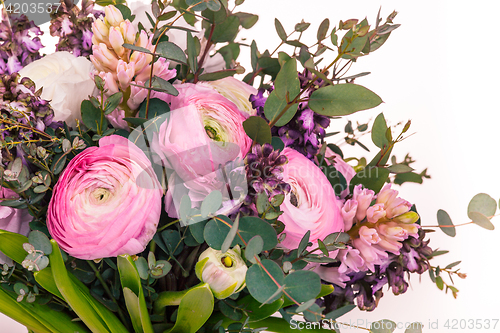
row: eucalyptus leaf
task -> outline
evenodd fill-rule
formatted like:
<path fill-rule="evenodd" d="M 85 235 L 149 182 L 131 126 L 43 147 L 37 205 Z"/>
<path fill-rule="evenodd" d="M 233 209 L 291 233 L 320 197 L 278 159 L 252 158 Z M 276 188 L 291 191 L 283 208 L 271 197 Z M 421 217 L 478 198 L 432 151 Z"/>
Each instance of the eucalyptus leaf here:
<path fill-rule="evenodd" d="M 449 215 L 445 210 L 439 209 L 437 213 L 437 220 L 441 230 L 446 234 L 451 237 L 455 237 L 456 233 L 456 230 L 451 219 Z"/>
<path fill-rule="evenodd" d="M 371 323 L 370 330 L 371 333 L 392 333 L 396 328 L 396 323 L 392 321 L 385 319 Z"/>
<path fill-rule="evenodd" d="M 495 228 L 488 217 L 483 214 L 482 213 L 473 211 L 474 212 L 469 212 L 469 216 L 475 224 L 479 225 L 479 226 L 488 230 L 494 230 Z"/>
<path fill-rule="evenodd" d="M 243 127 L 247 135 L 253 140 L 258 143 L 262 145 L 266 143 L 271 143 L 272 137 L 271 131 L 269 126 L 266 121 L 262 118 L 258 116 L 251 116 L 243 122 Z"/>
<path fill-rule="evenodd" d="M 388 128 L 385 118 L 382 112 L 375 118 L 375 120 L 372 127 L 371 137 L 374 144 L 381 149 L 388 145 L 389 143 L 385 135 Z"/>
<path fill-rule="evenodd" d="M 315 298 L 319 294 L 321 290 L 321 280 L 318 274 L 314 272 L 306 270 L 298 270 L 291 273 L 286 276 L 284 281 L 285 287 L 285 291 L 294 299 L 298 302 L 304 302 L 311 299 Z"/>
<path fill-rule="evenodd" d="M 327 116 L 342 116 L 351 114 L 359 111 L 373 108 L 381 104 L 382 102 L 381 98 L 373 92 L 362 86 L 350 83 L 348 84 L 339 84 L 332 86 L 323 87 L 313 92 L 309 100 L 309 107 L 314 111 L 319 114 Z"/>
<path fill-rule="evenodd" d="M 287 35 L 283 27 L 283 26 L 280 21 L 276 18 L 275 19 L 275 27 L 278 35 L 282 41 L 286 41 L 287 39 Z"/>
<path fill-rule="evenodd" d="M 479 193 L 473 197 L 469 203 L 467 211 L 469 216 L 472 220 L 471 212 L 477 212 L 482 214 L 488 217 L 495 215 L 497 209 L 497 205 L 496 201 L 487 194 L 483 193 Z"/>
<path fill-rule="evenodd" d="M 281 293 L 274 295 L 284 283 L 284 277 L 283 272 L 279 266 L 274 261 L 266 259 L 261 262 L 262 266 L 255 264 L 248 269 L 246 275 L 246 281 L 247 287 L 252 297 L 261 303 L 267 302 L 268 304 L 273 302 L 280 298 Z M 275 283 L 279 283 L 279 286 Z"/>
<path fill-rule="evenodd" d="M 213 214 L 219 209 L 222 204 L 222 194 L 219 190 L 214 190 L 207 195 L 203 201 L 200 208 L 202 217 L 205 218 Z"/>
<path fill-rule="evenodd" d="M 186 56 L 184 52 L 180 47 L 173 43 L 168 41 L 159 42 L 156 48 L 156 53 L 160 56 L 164 58 L 178 62 L 183 64 L 187 64 L 187 60 Z"/>
<path fill-rule="evenodd" d="M 422 333 L 423 331 L 422 332 L 423 327 L 422 323 L 418 322 L 413 322 L 408 325 L 405 330 L 404 333 Z"/>

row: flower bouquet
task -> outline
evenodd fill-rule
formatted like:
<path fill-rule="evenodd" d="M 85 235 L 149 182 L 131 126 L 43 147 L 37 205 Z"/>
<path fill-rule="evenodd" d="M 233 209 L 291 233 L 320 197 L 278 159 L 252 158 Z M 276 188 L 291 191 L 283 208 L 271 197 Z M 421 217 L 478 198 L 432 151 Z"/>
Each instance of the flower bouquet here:
<path fill-rule="evenodd" d="M 438 288 L 458 297 L 452 276 L 465 277 L 455 262 L 443 267 L 432 265 L 431 259 L 446 252 L 430 248 L 428 234 L 435 230 L 422 226 L 415 205 L 400 197 L 395 187 L 406 182 L 422 183 L 427 171 L 415 172 L 410 154 L 399 162 L 393 154 L 396 144 L 407 137 L 411 122 L 390 127 L 381 112 L 373 122 L 345 123 L 341 117 L 379 106 L 383 99 L 358 83 L 367 72 L 347 76 L 347 71 L 358 59 L 378 50 L 399 25 L 394 23 L 396 11 L 383 20 L 379 12 L 373 25 L 364 20 L 348 19 L 331 28 L 328 18 L 321 22 L 314 45 L 301 39 L 310 24 L 302 21 L 291 30 L 276 19 L 275 26 L 281 42 L 274 51 L 260 50 L 255 40 L 250 43 L 238 37 L 240 30 L 252 28 L 259 16 L 237 10 L 244 0 L 195 0 L 153 1 L 149 6 L 128 6 L 122 1 L 82 1 L 81 7 L 67 0 L 50 7 L 50 34 L 58 38 L 55 53 L 41 56 L 40 29 L 8 3 L 2 8 L 0 64 L 1 157 L 0 246 L 2 265 L 0 311 L 26 326 L 32 332 L 243 332 L 336 331 L 337 319 L 356 307 L 370 312 L 376 308 L 386 286 L 396 295 L 406 293 L 410 276 L 427 272 Z M 475 223 L 490 230 L 498 203 L 487 194 L 477 194 L 468 205 L 468 217 Z M 379 152 L 366 157 L 347 157 L 339 146 L 326 141 L 343 132 L 345 143 L 368 150 L 360 137 L 368 133 Z M 440 209 L 437 215 L 438 227 L 451 237 L 456 232 L 448 213 Z M 396 323 L 383 319 L 366 329 L 372 332 L 393 332 Z M 247 72 L 237 60 L 241 51 L 249 53 L 251 69 Z M 422 332 L 422 323 L 413 323 L 406 332 Z"/>

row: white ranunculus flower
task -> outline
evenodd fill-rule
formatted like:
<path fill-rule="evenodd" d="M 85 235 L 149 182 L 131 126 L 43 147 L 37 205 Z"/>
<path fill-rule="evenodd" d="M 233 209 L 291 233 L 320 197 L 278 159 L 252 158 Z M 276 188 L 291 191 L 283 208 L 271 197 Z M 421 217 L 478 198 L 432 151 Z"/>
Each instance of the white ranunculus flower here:
<path fill-rule="evenodd" d="M 64 121 L 70 126 L 75 127 L 77 118 L 81 121 L 80 105 L 82 101 L 92 94 L 95 88 L 94 82 L 89 74 L 93 68 L 92 63 L 84 57 L 75 57 L 71 53 L 64 51 L 53 53 L 31 63 L 25 67 L 19 72 L 22 77 L 28 77 L 35 82 L 37 90 L 43 87 L 41 98 L 52 101 L 50 103 L 54 111 L 54 121 Z"/>

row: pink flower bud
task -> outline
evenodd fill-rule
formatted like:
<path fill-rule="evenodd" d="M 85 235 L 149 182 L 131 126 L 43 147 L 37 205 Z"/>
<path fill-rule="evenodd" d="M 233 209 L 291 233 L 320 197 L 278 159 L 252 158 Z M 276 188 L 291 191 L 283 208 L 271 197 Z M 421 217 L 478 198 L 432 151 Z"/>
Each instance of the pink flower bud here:
<path fill-rule="evenodd" d="M 121 31 L 119 27 L 111 27 L 109 30 L 109 42 L 111 46 L 115 52 L 118 56 L 118 57 L 122 57 L 125 52 L 125 48 L 122 46 L 124 42 L 124 40 Z"/>
<path fill-rule="evenodd" d="M 378 248 L 377 245 L 373 246 L 371 244 L 367 244 L 365 241 L 360 238 L 352 240 L 353 245 L 360 253 L 361 257 L 365 260 L 365 264 L 372 272 L 375 271 L 374 265 L 381 264 L 383 260 L 387 259 L 388 255 L 385 251 Z"/>
<path fill-rule="evenodd" d="M 141 31 L 140 35 L 139 36 L 135 45 L 141 47 L 149 49 L 152 51 L 152 46 L 151 41 L 148 37 L 145 31 Z"/>
<path fill-rule="evenodd" d="M 398 216 L 407 212 L 411 209 L 412 204 L 405 200 L 400 198 L 395 198 L 397 199 L 394 199 L 389 207 L 387 207 L 387 216 L 388 218 L 392 218 L 396 216 Z"/>
<path fill-rule="evenodd" d="M 358 272 L 363 268 L 365 263 L 358 250 L 349 246 L 344 250 L 340 250 L 336 258 L 342 262 L 339 268 L 339 273 L 349 273 L 353 271 Z"/>
<path fill-rule="evenodd" d="M 122 60 L 118 60 L 117 68 L 116 70 L 118 83 L 121 89 L 122 90 L 126 90 L 129 86 L 135 73 L 135 63 L 131 63 L 129 64 L 125 62 Z"/>
<path fill-rule="evenodd" d="M 100 43 L 108 43 L 109 28 L 102 20 L 98 19 L 92 23 L 93 41 L 93 45 L 97 45 Z"/>
<path fill-rule="evenodd" d="M 121 22 L 119 28 L 120 26 L 125 43 L 132 44 L 134 44 L 136 36 L 136 31 L 132 23 L 127 20 L 128 21 Z"/>
<path fill-rule="evenodd" d="M 345 202 L 345 203 L 341 210 L 341 212 L 344 222 L 344 230 L 347 231 L 351 229 L 353 224 L 353 220 L 356 214 L 358 204 L 357 201 L 353 200 L 354 199 L 350 199 Z"/>
<path fill-rule="evenodd" d="M 149 64 L 152 60 L 152 56 L 151 55 L 139 52 L 134 52 L 130 58 L 130 63 L 135 63 L 135 73 L 137 76 L 136 80 L 141 81 L 145 81 L 149 79 L 150 73 L 150 69 Z"/>
<path fill-rule="evenodd" d="M 105 22 L 106 22 L 110 25 L 115 27 L 120 25 L 120 23 L 124 21 L 123 17 L 121 13 L 115 6 L 111 5 L 104 7 L 105 13 Z"/>
<path fill-rule="evenodd" d="M 359 234 L 360 238 L 364 243 L 369 244 L 377 244 L 380 240 L 380 238 L 377 232 L 377 230 L 373 228 L 369 228 L 365 226 L 362 226 L 359 230 Z"/>
<path fill-rule="evenodd" d="M 119 92 L 119 88 L 112 74 L 108 72 L 100 72 L 99 75 L 104 81 L 105 83 L 104 88 L 108 90 L 107 94 L 110 95 Z"/>
<path fill-rule="evenodd" d="M 362 185 L 356 185 L 354 188 L 353 199 L 357 201 L 358 203 L 358 207 L 357 211 L 356 216 L 357 221 L 361 221 L 364 219 L 366 215 L 366 211 L 370 205 L 373 198 L 375 194 L 374 191 L 368 189 L 364 189 L 363 190 Z"/>
<path fill-rule="evenodd" d="M 393 200 L 397 197 L 398 191 L 394 190 L 391 189 L 391 184 L 388 184 L 384 186 L 384 188 L 378 193 L 377 198 L 377 203 L 383 203 L 388 207 L 389 207 Z"/>
<path fill-rule="evenodd" d="M 115 72 L 118 63 L 118 59 L 116 57 L 107 47 L 105 43 L 101 43 L 97 46 L 95 45 L 92 47 L 93 51 L 93 57 L 91 59 L 97 69 L 99 64 L 103 68 L 108 72 Z"/>
<path fill-rule="evenodd" d="M 381 204 L 376 204 L 368 208 L 366 214 L 367 212 L 367 218 L 368 222 L 373 223 L 375 223 L 386 216 L 386 213 L 385 208 L 383 203 L 379 203 Z"/>
<path fill-rule="evenodd" d="M 136 86 L 130 86 L 131 88 L 131 93 L 130 97 L 127 102 L 127 106 L 128 105 L 130 109 L 134 110 L 138 109 L 140 105 L 144 100 L 147 96 L 147 89 L 138 87 Z M 135 84 L 144 86 L 144 82 L 135 82 Z"/>

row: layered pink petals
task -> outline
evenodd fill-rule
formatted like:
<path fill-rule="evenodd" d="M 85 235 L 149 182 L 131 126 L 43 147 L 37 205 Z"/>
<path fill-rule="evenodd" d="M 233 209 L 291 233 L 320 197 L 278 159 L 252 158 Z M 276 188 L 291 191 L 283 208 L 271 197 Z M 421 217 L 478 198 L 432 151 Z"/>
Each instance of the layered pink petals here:
<path fill-rule="evenodd" d="M 341 212 L 339 202 L 331 185 L 326 177 L 314 163 L 298 152 L 289 148 L 284 148 L 283 153 L 288 159 L 288 163 L 284 167 L 283 180 L 290 184 L 292 190 L 287 195 L 281 207 L 284 213 L 278 219 L 285 224 L 285 228 L 284 233 L 287 235 L 281 244 L 286 248 L 293 249 L 297 248 L 301 239 L 308 230 L 311 230 L 310 240 L 316 247 L 318 238 L 322 240 L 331 233 L 342 231 L 344 230 L 344 223 Z"/>
<path fill-rule="evenodd" d="M 132 255 L 143 251 L 145 247 L 155 234 L 161 211 L 162 190 L 149 160 L 139 148 L 123 137 L 113 135 L 99 140 L 100 146 L 87 148 L 73 159 L 61 175 L 54 189 L 47 213 L 47 226 L 51 235 L 66 252 L 74 257 L 87 260 L 115 256 L 126 253 Z"/>

